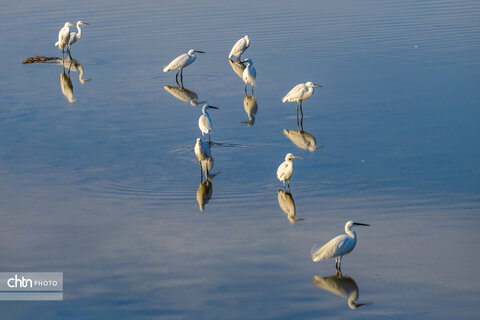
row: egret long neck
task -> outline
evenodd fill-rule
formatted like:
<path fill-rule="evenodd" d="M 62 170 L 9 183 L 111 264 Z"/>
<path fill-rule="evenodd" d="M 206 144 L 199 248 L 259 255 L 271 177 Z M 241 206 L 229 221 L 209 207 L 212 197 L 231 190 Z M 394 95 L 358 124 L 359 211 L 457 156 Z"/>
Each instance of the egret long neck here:
<path fill-rule="evenodd" d="M 76 36 L 79 41 L 82 35 L 82 31 L 80 26 L 81 25 L 77 23 L 76 28 L 77 26 L 77 34 Z"/>
<path fill-rule="evenodd" d="M 351 225 L 350 227 L 346 226 L 345 229 L 346 234 L 352 238 L 356 240 L 356 232 L 351 229 Z"/>

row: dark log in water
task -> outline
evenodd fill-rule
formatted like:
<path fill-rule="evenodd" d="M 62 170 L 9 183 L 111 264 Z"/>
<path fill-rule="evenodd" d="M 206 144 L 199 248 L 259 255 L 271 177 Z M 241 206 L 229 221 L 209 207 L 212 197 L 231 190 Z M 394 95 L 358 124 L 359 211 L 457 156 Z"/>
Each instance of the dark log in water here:
<path fill-rule="evenodd" d="M 34 57 L 29 57 L 25 59 L 22 63 L 23 64 L 42 63 L 55 63 L 50 61 L 54 60 L 58 60 L 62 58 L 56 57 L 48 57 L 40 56 L 36 56 Z"/>

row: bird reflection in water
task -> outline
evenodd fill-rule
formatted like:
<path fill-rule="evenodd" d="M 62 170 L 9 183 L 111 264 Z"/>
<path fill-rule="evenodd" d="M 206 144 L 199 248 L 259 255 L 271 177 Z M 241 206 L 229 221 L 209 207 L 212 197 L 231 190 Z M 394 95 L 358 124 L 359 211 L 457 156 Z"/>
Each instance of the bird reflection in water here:
<path fill-rule="evenodd" d="M 58 59 L 58 64 L 63 66 L 65 70 L 67 68 L 69 73 L 71 71 L 75 72 L 79 72 L 79 76 L 78 78 L 80 83 L 83 84 L 91 80 L 90 78 L 86 79 L 84 77 L 84 68 L 82 64 L 78 60 L 74 59 Z"/>
<path fill-rule="evenodd" d="M 348 306 L 352 309 L 356 309 L 364 305 L 371 304 L 371 302 L 365 303 L 358 303 L 356 302 L 359 296 L 359 289 L 354 279 L 348 276 L 343 276 L 341 272 L 337 271 L 336 275 L 326 277 L 314 276 L 313 281 L 314 286 L 322 289 L 341 297 L 348 298 Z"/>
<path fill-rule="evenodd" d="M 300 120 L 297 112 L 297 126 L 298 130 L 290 130 L 284 129 L 283 132 L 296 146 L 302 149 L 311 151 L 312 152 L 320 148 L 323 148 L 323 146 L 317 146 L 315 137 L 311 134 L 303 130 L 303 114 L 302 112 Z"/>
<path fill-rule="evenodd" d="M 92 79 L 84 79 L 84 69 L 82 64 L 78 60 L 72 59 L 58 59 L 56 64 L 63 65 L 63 70 L 60 76 L 60 82 L 61 90 L 63 94 L 67 99 L 71 103 L 78 101 L 74 98 L 73 89 L 73 85 L 70 76 L 71 71 L 75 72 L 79 72 L 79 83 L 83 84 Z"/>
<path fill-rule="evenodd" d="M 248 121 L 242 122 L 245 123 L 249 126 L 253 125 L 255 121 L 255 117 L 258 110 L 258 106 L 256 98 L 252 95 L 253 96 L 249 96 L 245 91 L 244 102 L 243 100 L 244 108 L 244 109 L 248 117 Z"/>
<path fill-rule="evenodd" d="M 200 183 L 199 187 L 198 187 L 196 196 L 200 211 L 204 211 L 205 206 L 211 198 L 212 196 L 212 183 L 210 179 L 209 178 L 204 181 Z"/>
<path fill-rule="evenodd" d="M 73 91 L 73 85 L 71 80 L 69 74 L 65 73 L 65 69 L 60 75 L 60 84 L 61 90 L 63 94 L 68 100 L 71 103 L 78 101 L 74 98 Z"/>
<path fill-rule="evenodd" d="M 280 189 L 278 191 L 278 203 L 280 207 L 284 212 L 286 214 L 288 219 L 292 224 L 298 221 L 302 221 L 305 219 L 300 218 L 296 218 L 296 209 L 294 201 L 291 193 L 287 191 Z"/>
<path fill-rule="evenodd" d="M 230 59 L 228 60 L 229 62 L 231 67 L 234 72 L 239 78 L 243 80 L 243 73 L 246 67 L 246 65 L 242 62 L 239 60 L 234 61 Z"/>
<path fill-rule="evenodd" d="M 195 106 L 204 103 L 206 103 L 206 101 L 198 101 L 198 95 L 194 92 L 181 86 L 174 86 L 164 85 L 164 89 L 173 96 L 178 99 L 185 102 L 189 103 L 191 106 Z"/>

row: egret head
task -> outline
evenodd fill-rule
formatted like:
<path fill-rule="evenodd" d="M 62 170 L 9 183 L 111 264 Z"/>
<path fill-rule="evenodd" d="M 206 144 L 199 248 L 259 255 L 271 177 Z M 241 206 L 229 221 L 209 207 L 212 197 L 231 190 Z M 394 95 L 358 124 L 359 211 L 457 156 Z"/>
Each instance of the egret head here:
<path fill-rule="evenodd" d="M 196 144 L 200 144 L 201 143 L 201 139 L 199 137 L 198 139 L 197 137 Z"/>
<path fill-rule="evenodd" d="M 75 26 L 71 23 L 69 22 L 68 22 L 66 22 L 64 26 L 65 27 Z"/>
<path fill-rule="evenodd" d="M 195 53 L 206 53 L 203 51 L 191 49 L 188 51 L 188 55 L 193 55 Z"/>
<path fill-rule="evenodd" d="M 370 226 L 369 224 L 359 223 L 352 221 L 348 221 L 345 226 L 345 230 L 350 229 L 355 226 Z"/>
<path fill-rule="evenodd" d="M 293 155 L 294 154 L 288 153 L 287 155 L 286 153 L 285 160 L 290 160 L 294 158 L 297 158 L 302 159 L 301 157 Z"/>
<path fill-rule="evenodd" d="M 217 107 L 206 104 L 202 107 L 202 111 L 205 112 L 205 110 L 210 109 L 210 108 L 213 109 L 220 109 Z"/>
<path fill-rule="evenodd" d="M 245 63 L 252 65 L 253 65 L 253 61 L 249 58 L 240 62 Z"/>
<path fill-rule="evenodd" d="M 310 82 L 306 82 L 305 85 L 308 87 L 321 87 L 323 86 L 319 85 L 313 83 L 309 81 Z"/>

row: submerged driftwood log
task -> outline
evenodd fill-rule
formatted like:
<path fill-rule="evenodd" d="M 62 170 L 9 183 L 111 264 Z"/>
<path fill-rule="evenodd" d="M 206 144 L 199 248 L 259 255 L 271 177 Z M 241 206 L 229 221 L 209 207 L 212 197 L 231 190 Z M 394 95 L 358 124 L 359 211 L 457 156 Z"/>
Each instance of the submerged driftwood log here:
<path fill-rule="evenodd" d="M 22 64 L 42 63 L 54 63 L 53 60 L 59 60 L 62 58 L 56 57 L 48 57 L 40 56 L 36 56 L 34 57 L 29 57 L 24 60 L 23 60 Z"/>

